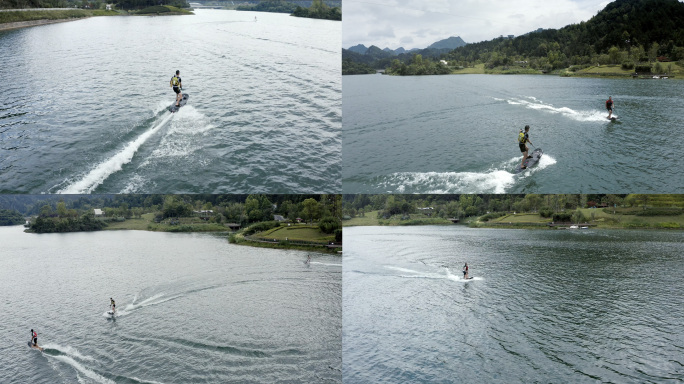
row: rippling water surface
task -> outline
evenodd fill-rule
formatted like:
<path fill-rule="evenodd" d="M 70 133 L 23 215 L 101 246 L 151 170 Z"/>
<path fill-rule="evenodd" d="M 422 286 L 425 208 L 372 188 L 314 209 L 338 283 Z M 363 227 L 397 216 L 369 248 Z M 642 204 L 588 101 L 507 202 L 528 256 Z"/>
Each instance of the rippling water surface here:
<path fill-rule="evenodd" d="M 443 227 L 369 227 L 345 228 L 345 248 L 343 282 L 343 378 L 347 383 L 448 382 L 512 383 L 517 382 L 610 382 L 621 383 L 680 382 L 684 380 L 684 297 L 681 292 L 684 287 L 684 235 L 678 232 L 581 230 L 573 231 L 472 229 L 456 226 Z M 473 280 L 463 281 L 461 269 L 466 261 L 470 266 Z"/>
<path fill-rule="evenodd" d="M 304 264 L 307 253 L 230 245 L 225 236 L 200 234 L 175 234 L 134 231 L 34 235 L 22 233 L 22 227 L 0 227 L 0 287 L 2 306 L 0 313 L 0 381 L 4 383 L 87 383 L 318 382 L 341 383 L 341 257 L 313 252 L 311 265 Z M 36 329 L 45 352 L 41 353 L 26 346 L 31 328 Z M 118 315 L 113 321 L 105 314 L 111 296 L 117 301 Z"/>
<path fill-rule="evenodd" d="M 609 191 L 623 193 L 680 193 L 683 187 L 684 151 L 684 85 L 680 80 L 654 80 L 563 78 L 555 76 L 495 75 L 469 75 L 402 77 L 374 75 L 344 76 L 343 111 L 344 115 L 343 152 L 343 188 L 346 193 L 586 193 Z M 517 143 L 518 131 L 526 125 L 531 125 L 530 137 L 533 144 L 545 151 L 539 165 L 520 174 L 513 173 L 522 158 Z M 604 104 L 609 95 L 615 100 L 615 114 L 620 119 L 614 123 L 608 122 Z"/>
<path fill-rule="evenodd" d="M 290 17 L 286 14 L 260 13 L 198 9 L 195 16 L 141 17 L 96 17 L 72 22 L 0 32 L 0 78 L 4 79 L 3 102 L 0 108 L 0 193 L 122 193 L 126 192 L 197 193 L 308 193 L 340 191 L 341 113 L 340 48 L 341 22 Z M 190 97 L 187 106 L 172 116 L 166 109 L 176 100 L 168 82 L 175 71 L 180 69 L 184 87 Z"/>

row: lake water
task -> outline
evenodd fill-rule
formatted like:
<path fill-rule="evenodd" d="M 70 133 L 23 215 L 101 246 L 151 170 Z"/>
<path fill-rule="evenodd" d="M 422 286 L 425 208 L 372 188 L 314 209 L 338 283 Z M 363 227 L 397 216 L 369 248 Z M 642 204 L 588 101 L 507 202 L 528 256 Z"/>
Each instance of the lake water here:
<path fill-rule="evenodd" d="M 65 23 L 0 32 L 0 76 L 3 80 L 3 104 L 0 108 L 0 193 L 328 193 L 341 191 L 341 81 L 340 22 L 299 18 L 283 14 L 198 9 L 195 16 L 139 17 L 97 17 Z M 176 115 L 166 111 L 176 100 L 168 82 L 178 68 L 189 102 Z"/>
<path fill-rule="evenodd" d="M 138 231 L 114 231 L 62 234 L 25 234 L 20 227 L 0 227 L 0 287 L 2 306 L 0 313 L 0 380 L 4 383 L 87 383 L 320 382 L 341 383 L 341 257 L 313 252 L 311 265 L 304 264 L 307 252 L 255 248 L 228 244 L 225 234 L 175 234 Z M 39 345 L 45 348 L 44 354 L 27 346 L 31 327 L 37 331 Z M 111 296 L 116 300 L 119 315 L 113 320 L 105 316 Z"/>
<path fill-rule="evenodd" d="M 680 382 L 684 380 L 684 279 L 684 235 L 680 232 L 584 230 L 569 231 L 470 229 L 462 226 L 426 227 L 365 227 L 345 228 L 345 247 L 343 274 L 343 375 L 345 383 L 397 383 L 402 382 L 477 383 L 585 383 L 606 382 L 621 383 Z M 473 280 L 463 280 L 461 270 L 466 261 Z"/>
<path fill-rule="evenodd" d="M 680 193 L 684 184 L 684 156 L 684 83 L 672 80 L 603 79 L 524 75 L 466 75 L 403 77 L 372 75 L 343 76 L 343 189 L 345 193 L 602 193 L 608 191 L 619 193 Z M 517 143 L 518 131 L 530 124 L 530 138 L 534 146 L 542 148 L 544 155 L 537 166 L 517 175 L 513 171 L 522 158 Z M 620 119 L 614 123 L 608 121 L 604 103 L 610 95 L 615 102 L 615 114 Z"/>

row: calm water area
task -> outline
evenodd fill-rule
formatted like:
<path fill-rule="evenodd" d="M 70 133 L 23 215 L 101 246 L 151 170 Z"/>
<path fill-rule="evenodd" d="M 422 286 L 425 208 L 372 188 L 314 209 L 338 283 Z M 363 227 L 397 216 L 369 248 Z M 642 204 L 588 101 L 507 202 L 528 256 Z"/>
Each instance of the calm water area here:
<path fill-rule="evenodd" d="M 158 17 L 97 17 L 64 23 L 0 32 L 0 76 L 3 80 L 3 102 L 0 108 L 0 193 L 328 193 L 341 191 L 341 83 L 340 22 L 292 17 L 287 14 L 199 9 L 195 15 Z M 180 70 L 184 90 L 189 96 L 188 104 L 174 115 L 167 111 L 176 98 L 168 83 L 176 70 Z"/>
<path fill-rule="evenodd" d="M 684 234 L 676 232 L 625 230 L 533 230 L 473 229 L 461 226 L 427 226 L 423 227 L 345 227 L 345 251 L 343 265 L 343 375 L 345 383 L 442 383 L 467 382 L 490 383 L 594 383 L 598 382 L 631 383 L 680 382 L 684 380 L 684 279 Z M 469 263 L 472 280 L 463 280 L 461 271 L 465 262 Z"/>
<path fill-rule="evenodd" d="M 680 193 L 684 184 L 684 156 L 684 84 L 677 80 L 655 80 L 568 78 L 553 76 L 516 75 L 463 75 L 406 77 L 374 75 L 343 76 L 343 191 L 347 193 Z M 513 173 L 522 158 L 517 142 L 518 131 L 530 124 L 531 150 L 538 146 L 545 152 L 538 165 L 520 174 Z M 608 121 L 604 103 L 610 95 L 614 99 L 617 122 Z"/>
<path fill-rule="evenodd" d="M 239 383 L 298 382 L 341 383 L 341 330 L 341 256 L 310 252 L 313 261 L 306 265 L 307 252 L 256 248 L 229 244 L 225 234 L 176 234 L 141 231 L 112 231 L 60 234 L 26 234 L 21 226 L 0 227 L 0 309 L 0 381 L 4 383 Z M 38 332 L 38 344 L 46 349 L 43 353 L 27 346 L 31 327 Z M 118 313 L 113 319 L 106 314 L 111 296 L 116 300 Z"/>

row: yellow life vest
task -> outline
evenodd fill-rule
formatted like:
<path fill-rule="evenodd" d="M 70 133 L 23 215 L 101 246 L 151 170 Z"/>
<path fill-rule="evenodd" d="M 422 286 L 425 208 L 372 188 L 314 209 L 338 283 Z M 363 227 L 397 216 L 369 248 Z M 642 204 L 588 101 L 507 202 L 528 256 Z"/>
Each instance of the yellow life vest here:
<path fill-rule="evenodd" d="M 174 75 L 171 80 L 170 83 L 173 86 L 179 86 L 179 81 L 178 77 Z"/>
<path fill-rule="evenodd" d="M 526 140 L 525 139 L 525 133 L 522 131 L 520 131 L 518 139 L 519 143 L 524 144 Z"/>

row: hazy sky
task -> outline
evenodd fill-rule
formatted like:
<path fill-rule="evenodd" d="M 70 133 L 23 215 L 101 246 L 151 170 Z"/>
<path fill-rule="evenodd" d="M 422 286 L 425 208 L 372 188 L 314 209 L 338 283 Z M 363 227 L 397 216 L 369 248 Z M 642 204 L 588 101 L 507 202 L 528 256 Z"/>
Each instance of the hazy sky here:
<path fill-rule="evenodd" d="M 588 20 L 611 2 L 607 0 L 530 0 L 521 1 L 499 0 L 343 0 L 343 49 L 358 44 L 375 45 L 381 48 L 424 48 L 436 41 L 453 36 L 459 36 L 467 43 L 477 42 L 511 34 L 517 36 L 539 28 L 560 28 L 566 25 Z"/>

